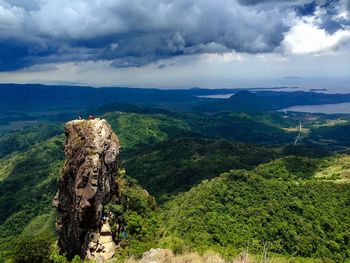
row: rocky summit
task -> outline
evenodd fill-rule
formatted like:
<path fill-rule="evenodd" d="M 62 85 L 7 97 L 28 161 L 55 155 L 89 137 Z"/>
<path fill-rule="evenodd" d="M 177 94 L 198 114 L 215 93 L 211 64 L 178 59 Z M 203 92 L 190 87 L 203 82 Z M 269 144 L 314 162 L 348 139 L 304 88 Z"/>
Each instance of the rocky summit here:
<path fill-rule="evenodd" d="M 58 242 L 61 252 L 66 254 L 67 258 L 72 258 L 76 255 L 80 255 L 82 258 L 103 261 L 113 256 L 115 249 L 115 245 L 112 239 L 108 222 L 108 218 L 104 211 L 104 206 L 109 203 L 113 196 L 118 193 L 118 186 L 115 181 L 118 168 L 119 152 L 120 145 L 117 137 L 105 119 L 94 119 L 92 120 L 76 120 L 68 122 L 65 126 L 65 162 L 62 169 L 58 185 L 58 191 L 54 199 L 53 204 L 57 208 L 59 215 L 56 222 L 56 227 L 59 237 Z"/>

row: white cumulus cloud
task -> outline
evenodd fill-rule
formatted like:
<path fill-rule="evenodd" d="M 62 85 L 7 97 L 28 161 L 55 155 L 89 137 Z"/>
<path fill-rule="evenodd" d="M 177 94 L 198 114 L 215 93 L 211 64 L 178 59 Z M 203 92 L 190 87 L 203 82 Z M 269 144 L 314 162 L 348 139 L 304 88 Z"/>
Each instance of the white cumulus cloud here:
<path fill-rule="evenodd" d="M 302 20 L 298 22 L 287 32 L 286 31 L 284 39 L 282 42 L 282 46 L 287 53 L 298 54 L 320 53 L 327 52 L 337 49 L 341 45 L 350 40 L 350 29 L 348 28 L 338 30 L 333 33 L 329 33 L 324 29 L 319 27 L 311 21 Z"/>

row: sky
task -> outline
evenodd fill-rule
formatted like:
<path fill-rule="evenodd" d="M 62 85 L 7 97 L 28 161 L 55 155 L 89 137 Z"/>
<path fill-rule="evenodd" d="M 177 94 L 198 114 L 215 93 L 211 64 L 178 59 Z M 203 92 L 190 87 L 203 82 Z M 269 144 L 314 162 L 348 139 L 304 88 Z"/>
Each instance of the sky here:
<path fill-rule="evenodd" d="M 297 86 L 304 89 L 319 88 L 327 88 L 333 91 L 350 91 L 350 0 L 179 0 L 0 0 L 0 83 L 35 83 L 73 85 L 178 88 L 200 87 L 209 88 L 229 88 L 291 86 Z"/>

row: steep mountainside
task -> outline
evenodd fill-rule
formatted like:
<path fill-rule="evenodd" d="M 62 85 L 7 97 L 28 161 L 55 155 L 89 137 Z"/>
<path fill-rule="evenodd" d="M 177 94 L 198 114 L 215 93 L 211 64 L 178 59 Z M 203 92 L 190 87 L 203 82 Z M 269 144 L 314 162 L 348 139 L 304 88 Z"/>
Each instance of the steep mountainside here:
<path fill-rule="evenodd" d="M 251 253 L 258 253 L 268 247 L 269 252 L 287 254 L 291 256 L 298 256 L 320 258 L 342 262 L 350 257 L 349 243 L 350 237 L 349 227 L 350 222 L 349 213 L 350 213 L 349 198 L 350 184 L 314 179 L 315 172 L 317 168 L 316 160 L 288 158 L 265 164 L 250 172 L 242 170 L 235 170 L 225 173 L 210 181 L 206 180 L 186 193 L 165 204 L 162 211 L 162 216 L 166 233 L 170 236 L 174 235 L 189 247 L 205 250 L 213 247 L 228 254 L 234 254 L 248 248 Z"/>
<path fill-rule="evenodd" d="M 52 199 L 57 187 L 56 182 L 63 159 L 63 136 L 56 136 L 34 145 L 30 145 L 27 150 L 20 152 L 14 152 L 1 158 L 1 164 L 3 164 L 0 169 L 1 178 L 0 184 L 0 262 L 2 257 L 14 249 L 14 245 L 19 235 L 36 216 L 50 213 Z M 44 236 L 53 236 L 53 228 L 49 228 L 52 232 L 46 232 Z M 44 239 L 45 243 L 50 242 L 50 239 Z"/>

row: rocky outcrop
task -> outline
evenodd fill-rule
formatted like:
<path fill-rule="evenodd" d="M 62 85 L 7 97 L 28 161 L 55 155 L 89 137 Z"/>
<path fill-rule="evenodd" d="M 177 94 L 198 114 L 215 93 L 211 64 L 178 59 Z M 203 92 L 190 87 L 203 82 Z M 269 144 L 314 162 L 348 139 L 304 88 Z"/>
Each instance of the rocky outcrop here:
<path fill-rule="evenodd" d="M 95 119 L 93 120 L 76 120 L 68 122 L 65 127 L 66 140 L 65 143 L 65 153 L 66 159 L 61 172 L 58 185 L 58 191 L 53 202 L 58 211 L 59 215 L 57 219 L 56 226 L 59 237 L 58 244 L 62 253 L 66 253 L 67 257 L 71 258 L 79 254 L 82 258 L 104 260 L 113 256 L 115 249 L 115 245 L 111 237 L 108 221 L 104 214 L 104 207 L 116 193 L 118 188 L 115 181 L 118 167 L 119 149 L 120 147 L 118 138 L 113 132 L 106 120 Z"/>

